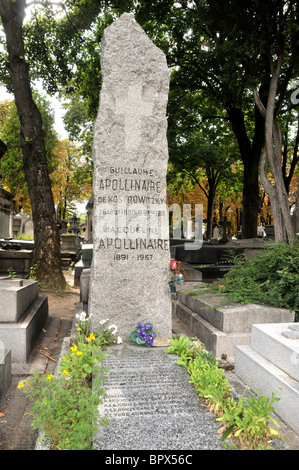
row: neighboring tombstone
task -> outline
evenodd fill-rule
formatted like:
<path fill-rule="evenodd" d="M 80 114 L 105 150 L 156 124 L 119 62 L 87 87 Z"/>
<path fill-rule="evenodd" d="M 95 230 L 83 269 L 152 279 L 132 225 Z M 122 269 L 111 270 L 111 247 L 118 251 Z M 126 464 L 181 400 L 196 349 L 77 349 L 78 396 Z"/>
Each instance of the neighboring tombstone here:
<path fill-rule="evenodd" d="M 13 235 L 12 221 L 14 206 L 13 197 L 14 199 L 14 194 L 11 193 L 3 188 L 2 180 L 1 167 L 0 170 L 0 238 L 11 238 Z M 7 150 L 6 144 L 0 139 L 0 163 L 1 159 Z"/>
<path fill-rule="evenodd" d="M 213 230 L 213 238 L 214 240 L 218 240 L 220 236 L 220 234 L 218 226 L 215 226 Z"/>
<path fill-rule="evenodd" d="M 93 258 L 91 272 L 89 307 L 93 328 L 97 327 L 101 319 L 108 319 L 116 325 L 120 336 L 125 342 L 138 322 L 151 322 L 158 336 L 171 336 L 172 331 L 169 263 L 170 265 L 168 211 L 166 204 L 166 177 L 168 154 L 166 134 L 167 128 L 166 111 L 169 87 L 169 72 L 164 54 L 149 39 L 132 15 L 124 14 L 105 30 L 102 43 L 101 67 L 103 79 L 99 111 L 94 130 L 94 169 Z"/>
<path fill-rule="evenodd" d="M 0 238 L 12 238 L 13 234 L 12 228 L 13 218 L 14 203 L 13 198 L 14 200 L 14 194 L 13 194 L 1 187 L 0 188 Z"/>
<path fill-rule="evenodd" d="M 87 230 L 86 239 L 88 243 L 92 243 L 93 241 L 93 208 L 94 200 L 93 193 L 86 206 L 87 220 Z"/>
<path fill-rule="evenodd" d="M 73 217 L 69 218 L 68 221 L 69 224 L 68 233 L 79 234 L 80 232 L 80 218 L 75 214 L 74 213 Z"/>

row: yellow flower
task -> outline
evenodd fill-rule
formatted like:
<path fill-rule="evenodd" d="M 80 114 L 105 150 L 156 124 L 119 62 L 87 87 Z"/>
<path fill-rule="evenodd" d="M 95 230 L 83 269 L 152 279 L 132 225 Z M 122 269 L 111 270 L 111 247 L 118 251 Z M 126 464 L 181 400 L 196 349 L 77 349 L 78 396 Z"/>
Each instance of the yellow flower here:
<path fill-rule="evenodd" d="M 54 376 L 53 374 L 49 374 L 47 377 L 47 380 L 51 380 Z"/>
<path fill-rule="evenodd" d="M 80 327 L 79 328 L 78 326 L 77 331 L 82 331 Z"/>
<path fill-rule="evenodd" d="M 63 372 L 63 374 L 65 374 L 66 375 L 70 373 L 65 369 Z"/>
<path fill-rule="evenodd" d="M 92 340 L 96 339 L 95 338 L 94 334 L 92 333 L 91 332 L 88 338 L 89 341 Z"/>
<path fill-rule="evenodd" d="M 81 351 L 77 351 L 76 354 L 78 356 L 82 355 L 83 353 Z"/>
<path fill-rule="evenodd" d="M 71 346 L 71 351 L 73 351 L 73 352 L 77 350 L 77 346 L 75 344 L 72 348 Z"/>
<path fill-rule="evenodd" d="M 25 382 L 20 382 L 17 387 L 18 389 L 23 388 L 25 384 L 23 383 Z"/>

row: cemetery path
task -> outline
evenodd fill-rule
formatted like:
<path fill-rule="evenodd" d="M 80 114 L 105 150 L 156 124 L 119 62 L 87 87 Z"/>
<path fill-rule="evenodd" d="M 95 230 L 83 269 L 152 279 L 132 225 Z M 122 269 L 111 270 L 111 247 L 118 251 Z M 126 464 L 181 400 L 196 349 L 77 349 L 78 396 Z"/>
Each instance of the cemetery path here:
<path fill-rule="evenodd" d="M 62 295 L 58 295 L 50 291 L 41 291 L 48 296 L 49 312 L 48 320 L 42 331 L 28 362 L 25 367 L 20 368 L 17 364 L 13 364 L 12 369 L 12 383 L 7 393 L 3 398 L 0 404 L 0 450 L 33 450 L 35 446 L 38 433 L 31 426 L 31 421 L 28 411 L 30 411 L 30 405 L 21 389 L 17 388 L 19 382 L 26 379 L 35 372 L 44 373 L 50 373 L 55 371 L 56 364 L 60 354 L 63 340 L 68 335 L 71 328 L 75 311 L 75 305 L 79 300 L 80 297 L 79 288 L 71 287 Z M 73 279 L 66 274 L 64 274 L 69 285 L 73 286 Z"/>

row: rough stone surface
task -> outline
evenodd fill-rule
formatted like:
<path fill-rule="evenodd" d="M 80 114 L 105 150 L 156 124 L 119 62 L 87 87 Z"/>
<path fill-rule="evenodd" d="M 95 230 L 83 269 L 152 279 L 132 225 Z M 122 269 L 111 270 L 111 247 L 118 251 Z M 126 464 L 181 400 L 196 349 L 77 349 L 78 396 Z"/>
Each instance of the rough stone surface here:
<path fill-rule="evenodd" d="M 102 46 L 101 66 L 103 77 L 99 111 L 94 130 L 94 173 L 93 258 L 91 272 L 89 311 L 93 316 L 93 328 L 97 327 L 100 320 L 108 318 L 118 327 L 119 334 L 125 342 L 138 322 L 150 321 L 159 336 L 171 336 L 171 298 L 168 284 L 170 255 L 169 248 L 168 212 L 166 204 L 166 177 L 168 154 L 166 134 L 167 126 L 166 113 L 169 85 L 169 74 L 164 53 L 152 43 L 131 14 L 124 14 L 104 31 Z"/>
<path fill-rule="evenodd" d="M 221 427 L 212 413 L 207 411 L 189 382 L 190 377 L 186 370 L 176 364 L 178 359 L 176 355 L 165 354 L 164 348 L 147 348 L 140 346 L 121 345 L 112 347 L 109 355 L 101 365 L 109 370 L 104 386 L 106 396 L 99 408 L 99 417 L 109 416 L 109 424 L 105 426 L 99 426 L 94 445 L 97 450 L 202 450 L 224 450 L 217 430 Z"/>
<path fill-rule="evenodd" d="M 281 334 L 286 337 L 292 339 L 299 339 L 299 326 L 298 324 L 296 325 L 289 325 L 287 330 L 282 331 Z"/>
<path fill-rule="evenodd" d="M 0 281 L 0 324 L 3 322 L 17 322 L 38 295 L 38 282 L 36 281 L 13 279 Z"/>

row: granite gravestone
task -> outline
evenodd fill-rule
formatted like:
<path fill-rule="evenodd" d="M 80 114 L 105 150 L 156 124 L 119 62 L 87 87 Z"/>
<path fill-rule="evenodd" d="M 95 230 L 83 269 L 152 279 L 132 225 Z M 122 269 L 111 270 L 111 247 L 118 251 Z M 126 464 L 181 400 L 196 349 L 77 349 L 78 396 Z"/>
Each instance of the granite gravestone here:
<path fill-rule="evenodd" d="M 138 322 L 151 322 L 158 336 L 171 336 L 171 299 L 169 285 L 169 269 L 170 261 L 168 211 L 166 203 L 166 175 L 168 159 L 166 110 L 169 87 L 169 72 L 164 53 L 153 44 L 131 14 L 124 14 L 106 29 L 103 36 L 101 64 L 103 81 L 101 90 L 99 111 L 94 130 L 94 173 L 93 258 L 91 270 L 89 305 L 93 329 L 97 327 L 101 319 L 107 319 L 117 326 L 119 334 L 125 342 Z"/>

